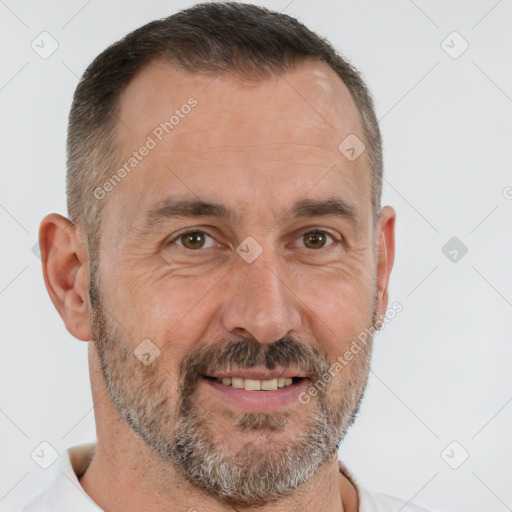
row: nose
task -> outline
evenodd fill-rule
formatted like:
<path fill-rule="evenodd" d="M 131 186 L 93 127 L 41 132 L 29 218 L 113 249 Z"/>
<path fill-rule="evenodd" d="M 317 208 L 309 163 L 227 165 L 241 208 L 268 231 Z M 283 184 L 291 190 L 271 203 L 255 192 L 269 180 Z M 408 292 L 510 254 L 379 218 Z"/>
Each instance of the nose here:
<path fill-rule="evenodd" d="M 222 306 L 221 313 L 223 327 L 230 332 L 243 336 L 249 334 L 261 343 L 269 344 L 286 335 L 291 331 L 298 331 L 301 325 L 301 316 L 298 307 L 299 301 L 290 284 L 283 279 L 279 264 L 272 264 L 263 255 L 251 263 L 241 261 L 235 271 L 237 276 L 232 276 L 228 290 L 228 296 Z"/>

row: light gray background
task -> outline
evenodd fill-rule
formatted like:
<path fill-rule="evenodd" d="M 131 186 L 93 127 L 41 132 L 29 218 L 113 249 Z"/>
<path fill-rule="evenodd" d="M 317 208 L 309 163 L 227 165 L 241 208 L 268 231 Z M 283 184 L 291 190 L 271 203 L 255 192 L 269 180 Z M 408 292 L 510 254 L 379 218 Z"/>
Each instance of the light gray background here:
<path fill-rule="evenodd" d="M 257 3 L 294 15 L 328 38 L 363 72 L 374 94 L 385 146 L 384 202 L 397 210 L 397 254 L 390 285 L 390 302 L 399 301 L 404 309 L 377 337 L 371 377 L 360 416 L 340 449 L 340 456 L 362 485 L 396 495 L 434 509 L 471 512 L 512 510 L 512 383 L 510 367 L 512 352 L 510 324 L 512 309 L 512 180 L 510 147 L 512 143 L 512 5 L 510 1 L 334 1 L 278 0 Z M 29 455 L 44 440 L 61 452 L 72 445 L 95 440 L 95 434 L 85 344 L 67 333 L 45 290 L 38 258 L 32 253 L 41 217 L 52 210 L 65 214 L 65 140 L 68 109 L 79 77 L 96 54 L 127 32 L 155 18 L 166 16 L 193 2 L 147 1 L 28 1 L 0 0 L 0 103 L 1 177 L 0 198 L 1 254 L 0 277 L 0 433 L 0 510 L 14 510 L 43 488 L 58 464 L 42 471 Z M 42 59 L 30 45 L 45 30 L 60 44 L 48 59 Z M 441 250 L 454 235 L 468 247 L 468 253 L 454 263 Z M 450 57 L 464 48 L 456 30 L 470 45 L 457 59 Z M 452 469 L 463 454 L 466 449 L 470 458 L 458 469 Z M 455 440 L 443 457 L 440 453 Z"/>

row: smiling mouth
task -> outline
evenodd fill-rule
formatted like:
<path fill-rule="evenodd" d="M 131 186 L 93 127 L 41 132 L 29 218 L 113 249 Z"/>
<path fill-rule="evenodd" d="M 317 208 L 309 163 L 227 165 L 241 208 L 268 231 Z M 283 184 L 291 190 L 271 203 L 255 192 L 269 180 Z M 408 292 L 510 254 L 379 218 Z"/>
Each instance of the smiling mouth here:
<path fill-rule="evenodd" d="M 226 386 L 249 391 L 271 391 L 288 387 L 303 380 L 303 377 L 278 377 L 264 380 L 250 379 L 238 377 L 219 377 L 204 375 L 201 377 L 206 380 L 216 381 Z"/>

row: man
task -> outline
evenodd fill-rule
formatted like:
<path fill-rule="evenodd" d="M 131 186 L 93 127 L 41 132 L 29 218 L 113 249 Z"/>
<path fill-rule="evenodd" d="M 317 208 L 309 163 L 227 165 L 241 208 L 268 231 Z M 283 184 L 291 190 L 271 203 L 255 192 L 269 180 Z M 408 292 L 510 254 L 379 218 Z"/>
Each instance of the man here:
<path fill-rule="evenodd" d="M 228 511 L 353 511 L 421 510 L 403 501 L 363 490 L 337 458 L 337 448 L 355 416 L 367 382 L 373 334 L 383 324 L 388 304 L 388 283 L 393 263 L 395 211 L 389 205 L 381 209 L 382 159 L 380 134 L 369 92 L 359 75 L 329 44 L 292 18 L 247 4 L 202 4 L 139 28 L 100 54 L 84 73 L 75 93 L 69 121 L 67 191 L 70 220 L 53 213 L 42 221 L 40 232 L 44 279 L 50 296 L 71 335 L 89 342 L 89 361 L 98 443 L 72 447 L 54 484 L 24 510 L 29 511 Z"/>

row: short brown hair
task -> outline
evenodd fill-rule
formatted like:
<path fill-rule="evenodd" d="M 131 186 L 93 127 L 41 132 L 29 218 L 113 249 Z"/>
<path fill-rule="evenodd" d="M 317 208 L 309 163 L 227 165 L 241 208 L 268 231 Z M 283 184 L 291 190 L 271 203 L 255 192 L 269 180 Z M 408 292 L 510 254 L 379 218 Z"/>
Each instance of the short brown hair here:
<path fill-rule="evenodd" d="M 372 179 L 372 205 L 374 225 L 379 219 L 382 185 L 382 153 L 380 132 L 371 96 L 359 72 L 352 66 L 325 40 L 292 17 L 249 4 L 227 2 L 199 4 L 163 19 L 151 22 L 133 31 L 98 55 L 85 71 L 75 91 L 69 117 L 67 148 L 67 190 L 68 212 L 70 219 L 81 227 L 87 237 L 92 260 L 99 243 L 101 202 L 92 194 L 96 187 L 108 178 L 116 162 L 116 128 L 118 124 L 119 96 L 138 72 L 154 60 L 162 58 L 191 73 L 235 73 L 261 80 L 282 74 L 306 59 L 316 59 L 329 65 L 347 86 L 360 112 L 367 150 L 365 154 L 369 165 Z"/>

